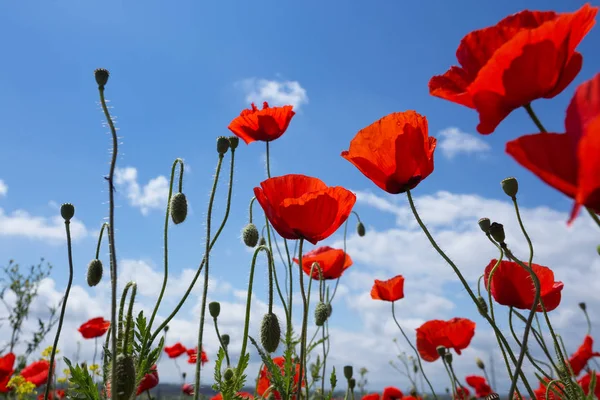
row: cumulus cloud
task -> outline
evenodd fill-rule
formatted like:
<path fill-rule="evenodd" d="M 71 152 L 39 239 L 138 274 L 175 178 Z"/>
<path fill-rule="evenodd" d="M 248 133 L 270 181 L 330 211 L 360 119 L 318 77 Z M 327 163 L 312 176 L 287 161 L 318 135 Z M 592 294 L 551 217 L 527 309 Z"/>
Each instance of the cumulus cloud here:
<path fill-rule="evenodd" d="M 8 187 L 5 182 L 1 179 L 0 180 L 0 197 L 6 196 L 7 192 L 8 192 Z"/>
<path fill-rule="evenodd" d="M 9 214 L 5 213 L 0 207 L 0 236 L 8 236 L 25 238 L 48 241 L 53 244 L 63 243 L 66 237 L 65 234 L 64 220 L 58 215 L 53 217 L 46 217 L 34 216 L 24 210 L 16 210 Z M 70 225 L 72 240 L 79 240 L 85 237 L 88 233 L 84 224 L 79 219 L 73 218 Z"/>
<path fill-rule="evenodd" d="M 138 181 L 138 172 L 136 168 L 132 167 L 126 167 L 115 169 L 115 184 L 124 190 L 131 206 L 139 208 L 142 214 L 147 215 L 153 209 L 159 209 L 164 208 L 168 197 L 169 182 L 165 176 L 161 175 L 148 181 L 148 183 L 142 186 Z"/>
<path fill-rule="evenodd" d="M 466 133 L 455 127 L 450 127 L 441 131 L 438 136 L 438 147 L 446 158 L 451 159 L 460 154 L 473 154 L 481 156 L 487 153 L 491 150 L 491 146 L 484 140 L 480 136 Z"/>
<path fill-rule="evenodd" d="M 253 78 L 248 78 L 237 83 L 237 86 L 241 88 L 245 93 L 247 102 L 253 102 L 260 106 L 266 100 L 270 105 L 275 106 L 291 105 L 294 106 L 294 110 L 298 111 L 303 104 L 307 104 L 309 100 L 307 94 L 306 89 L 302 87 L 298 81 L 280 80 L 272 80 Z"/>

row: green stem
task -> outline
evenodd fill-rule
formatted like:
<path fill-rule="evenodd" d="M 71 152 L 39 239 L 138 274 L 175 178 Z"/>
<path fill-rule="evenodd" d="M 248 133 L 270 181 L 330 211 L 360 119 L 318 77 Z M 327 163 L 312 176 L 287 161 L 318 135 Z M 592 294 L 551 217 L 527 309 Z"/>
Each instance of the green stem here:
<path fill-rule="evenodd" d="M 514 329 L 513 320 L 514 308 L 510 306 L 509 311 L 509 325 L 513 338 L 519 347 L 523 348 L 522 342 L 519 339 Z M 528 359 L 533 366 L 543 375 L 550 380 L 552 377 L 543 370 L 538 364 L 539 361 L 532 357 L 528 349 L 525 349 L 525 353 Z M 532 332 L 533 330 L 535 328 L 532 328 Z M 546 364 L 541 362 L 539 363 Z M 549 365 L 546 366 L 549 367 Z"/>
<path fill-rule="evenodd" d="M 61 308 L 61 312 L 59 317 L 58 324 L 53 346 L 50 357 L 50 361 L 44 396 L 44 400 L 48 400 L 51 386 L 56 352 L 62 328 L 68 299 L 73 279 L 73 269 L 72 248 L 70 228 L 70 221 L 65 220 L 65 227 L 66 231 L 67 245 L 69 268 L 69 276 L 67 285 Z"/>
<path fill-rule="evenodd" d="M 269 141 L 267 141 L 266 144 L 266 161 L 267 177 L 270 178 L 271 178 L 270 165 L 270 150 Z"/>
<path fill-rule="evenodd" d="M 214 325 L 217 336 L 220 344 L 224 351 L 228 369 L 230 366 L 230 362 L 229 353 L 227 348 L 224 344 L 218 328 L 218 325 L 217 318 L 213 318 Z"/>
<path fill-rule="evenodd" d="M 126 318 L 125 339 L 124 337 L 123 354 L 127 354 L 128 350 L 129 340 L 132 335 L 133 337 L 133 332 L 131 332 L 131 324 L 133 321 L 133 307 L 137 290 L 137 284 L 134 282 L 132 285 L 129 305 L 127 314 Z"/>
<path fill-rule="evenodd" d="M 530 103 L 523 106 L 534 123 L 541 133 L 547 133 L 547 131 L 544 127 L 539 119 L 533 110 Z"/>
<path fill-rule="evenodd" d="M 587 310 L 583 310 L 583 312 L 585 316 L 587 324 L 587 334 L 588 336 L 591 335 L 591 321 L 587 312 Z"/>
<path fill-rule="evenodd" d="M 443 356 L 442 357 L 442 361 L 443 363 L 451 383 L 453 398 L 453 399 L 457 399 L 456 383 L 452 374 L 450 371 L 448 364 Z M 459 399 L 462 400 L 464 399 Z"/>
<path fill-rule="evenodd" d="M 299 381 L 298 393 L 301 393 L 301 389 L 303 380 L 303 373 L 306 368 L 306 334 L 308 314 L 308 305 L 303 280 L 302 259 L 304 239 L 302 237 L 299 242 L 299 282 L 300 288 L 303 304 L 303 315 L 301 333 L 300 363 L 299 372 Z"/>
<path fill-rule="evenodd" d="M 408 337 L 405 333 L 398 321 L 395 315 L 395 302 L 392 302 L 392 315 L 395 322 L 401 333 L 409 345 L 415 353 L 416 357 L 421 373 L 425 379 L 432 393 L 434 398 L 437 399 L 437 396 L 430 381 L 429 380 L 426 375 L 422 365 L 420 356 L 417 350 Z M 415 387 L 416 389 L 416 384 Z"/>
<path fill-rule="evenodd" d="M 587 207 L 586 208 L 586 209 L 591 217 L 600 228 L 600 218 L 594 211 Z"/>
<path fill-rule="evenodd" d="M 107 226 L 108 228 L 108 222 L 107 224 L 106 222 L 102 224 L 98 239 L 95 256 L 95 259 L 99 259 L 99 253 L 100 251 L 103 234 L 104 231 Z"/>

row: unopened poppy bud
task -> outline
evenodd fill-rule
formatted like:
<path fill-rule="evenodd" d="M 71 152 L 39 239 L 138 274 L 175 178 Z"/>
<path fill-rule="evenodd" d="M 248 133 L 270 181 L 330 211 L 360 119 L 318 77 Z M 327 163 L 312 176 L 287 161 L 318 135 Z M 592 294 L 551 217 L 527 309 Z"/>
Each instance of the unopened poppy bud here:
<path fill-rule="evenodd" d="M 326 304 L 327 310 L 327 317 L 329 318 L 332 314 L 332 307 L 330 303 L 328 303 Z"/>
<path fill-rule="evenodd" d="M 185 380 L 187 376 L 187 373 L 185 372 L 183 372 L 182 375 L 183 380 Z"/>
<path fill-rule="evenodd" d="M 256 247 L 257 244 L 259 239 L 259 233 L 257 227 L 252 223 L 248 223 L 244 228 L 242 232 L 242 237 L 243 241 L 248 247 L 252 248 Z"/>
<path fill-rule="evenodd" d="M 218 317 L 220 313 L 220 303 L 215 301 L 216 302 L 210 302 L 209 305 L 209 310 L 210 314 L 214 319 L 218 318 Z"/>
<path fill-rule="evenodd" d="M 444 356 L 446 352 L 446 348 L 445 347 L 440 345 L 441 346 L 437 346 L 436 349 L 437 353 L 441 356 Z"/>
<path fill-rule="evenodd" d="M 449 364 L 451 364 L 453 360 L 453 356 L 451 352 L 446 352 L 444 355 L 444 357 L 445 361 Z"/>
<path fill-rule="evenodd" d="M 354 389 L 356 385 L 356 380 L 353 378 L 352 378 L 348 380 L 348 385 L 350 389 L 350 390 L 354 390 Z"/>
<path fill-rule="evenodd" d="M 259 246 L 266 246 L 267 244 L 266 239 L 263 237 L 261 237 L 258 243 Z"/>
<path fill-rule="evenodd" d="M 359 221 L 357 225 L 357 233 L 360 237 L 364 237 L 366 233 L 365 227 L 363 223 Z"/>
<path fill-rule="evenodd" d="M 238 146 L 239 144 L 239 138 L 236 136 L 230 136 L 229 138 L 228 136 L 229 145 L 233 152 Z"/>
<path fill-rule="evenodd" d="M 487 315 L 488 311 L 488 306 L 485 300 L 482 296 L 478 296 L 477 299 L 477 305 L 479 313 L 483 316 Z"/>
<path fill-rule="evenodd" d="M 418 367 L 415 363 L 415 365 L 413 365 L 413 370 L 415 374 L 419 371 Z"/>
<path fill-rule="evenodd" d="M 410 393 L 410 395 L 416 398 L 417 398 L 418 394 L 418 393 L 415 387 L 413 387 L 415 386 L 411 387 L 411 389 L 409 393 Z"/>
<path fill-rule="evenodd" d="M 104 87 L 106 84 L 110 75 L 108 70 L 101 68 L 97 68 L 94 72 L 95 79 L 99 87 Z"/>
<path fill-rule="evenodd" d="M 509 197 L 514 198 L 515 198 L 518 192 L 518 183 L 517 179 L 513 177 L 509 177 L 501 181 L 501 185 L 503 190 Z"/>
<path fill-rule="evenodd" d="M 228 150 L 230 145 L 230 143 L 227 137 L 222 136 L 217 138 L 217 151 L 220 155 L 224 155 Z"/>
<path fill-rule="evenodd" d="M 485 369 L 485 366 L 483 362 L 480 358 L 476 357 L 475 360 L 476 364 L 478 367 L 479 368 L 483 370 Z"/>
<path fill-rule="evenodd" d="M 326 321 L 328 316 L 327 311 L 327 306 L 322 302 L 320 302 L 316 305 L 314 313 L 315 317 L 315 324 L 318 326 L 322 326 L 325 322 Z"/>
<path fill-rule="evenodd" d="M 485 397 L 485 400 L 499 400 L 500 398 L 499 394 L 495 393 L 491 393 Z"/>
<path fill-rule="evenodd" d="M 117 400 L 125 400 L 130 399 L 136 387 L 136 376 L 135 365 L 133 357 L 123 354 L 119 354 L 116 359 L 116 371 L 118 379 L 115 386 Z"/>
<path fill-rule="evenodd" d="M 449 393 L 450 391 L 450 390 L 447 386 L 445 389 L 446 393 Z"/>
<path fill-rule="evenodd" d="M 87 282 L 90 287 L 96 286 L 101 280 L 103 273 L 103 265 L 100 259 L 94 259 L 88 264 L 87 275 Z"/>
<path fill-rule="evenodd" d="M 278 319 L 276 315 L 272 313 L 267 313 L 263 318 L 261 328 L 261 343 L 263 347 L 267 352 L 271 353 L 276 351 L 280 341 L 281 331 Z"/>
<path fill-rule="evenodd" d="M 228 382 L 232 380 L 234 376 L 234 372 L 232 368 L 227 368 L 224 373 L 224 378 L 226 382 Z"/>
<path fill-rule="evenodd" d="M 479 218 L 478 224 L 480 228 L 484 233 L 488 233 L 491 225 L 491 222 L 489 218 L 481 218 L 480 220 Z"/>
<path fill-rule="evenodd" d="M 578 304 L 581 310 L 585 312 L 586 310 L 586 304 L 585 302 L 581 302 Z"/>
<path fill-rule="evenodd" d="M 167 324 L 164 328 L 164 332 L 167 333 L 169 331 L 169 327 Z"/>
<path fill-rule="evenodd" d="M 170 206 L 170 212 L 173 223 L 178 224 L 182 223 L 186 219 L 188 208 L 187 200 L 185 194 L 179 192 L 171 197 Z"/>
<path fill-rule="evenodd" d="M 230 342 L 230 338 L 229 334 L 225 334 L 221 335 L 221 340 L 225 348 L 226 347 L 228 346 Z"/>
<path fill-rule="evenodd" d="M 69 203 L 66 203 L 61 205 L 60 211 L 61 215 L 66 222 L 68 222 L 73 218 L 75 211 L 75 209 L 73 205 Z"/>
<path fill-rule="evenodd" d="M 505 234 L 504 229 L 502 224 L 494 222 L 495 223 L 492 223 L 489 229 L 489 233 L 492 237 L 495 240 L 499 243 L 504 243 L 505 239 Z"/>
<path fill-rule="evenodd" d="M 353 374 L 353 368 L 351 365 L 347 365 L 343 367 L 344 377 L 348 380 L 352 378 Z"/>

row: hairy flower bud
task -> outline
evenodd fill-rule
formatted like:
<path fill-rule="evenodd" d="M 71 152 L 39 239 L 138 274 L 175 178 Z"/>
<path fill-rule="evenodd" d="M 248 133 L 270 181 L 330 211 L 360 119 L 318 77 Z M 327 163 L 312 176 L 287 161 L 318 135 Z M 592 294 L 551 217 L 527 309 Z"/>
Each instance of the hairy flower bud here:
<path fill-rule="evenodd" d="M 250 223 L 246 225 L 242 231 L 242 237 L 243 241 L 248 247 L 252 248 L 256 247 L 257 244 L 259 239 L 259 233 L 257 227 L 252 223 Z"/>
<path fill-rule="evenodd" d="M 224 375 L 223 375 L 226 382 L 228 382 L 232 380 L 234 376 L 234 372 L 232 368 L 227 368 L 224 373 Z"/>
<path fill-rule="evenodd" d="M 343 367 L 343 369 L 344 377 L 348 380 L 352 378 L 353 374 L 353 368 L 351 365 L 347 365 Z"/>
<path fill-rule="evenodd" d="M 73 218 L 75 211 L 75 209 L 73 205 L 69 203 L 66 203 L 61 205 L 60 211 L 61 215 L 66 222 L 68 222 Z"/>
<path fill-rule="evenodd" d="M 214 319 L 218 318 L 218 317 L 220 313 L 220 303 L 215 301 L 209 303 L 209 310 L 210 314 Z"/>
<path fill-rule="evenodd" d="M 228 136 L 229 145 L 233 152 L 238 146 L 239 144 L 239 138 L 236 136 L 230 136 L 229 138 Z"/>
<path fill-rule="evenodd" d="M 478 367 L 479 368 L 483 370 L 485 369 L 485 366 L 483 362 L 480 358 L 476 357 L 475 360 L 475 362 Z"/>
<path fill-rule="evenodd" d="M 315 319 L 315 323 L 317 326 L 321 326 L 324 324 L 328 317 L 328 313 L 327 306 L 322 302 L 320 302 L 316 305 L 314 313 Z"/>
<path fill-rule="evenodd" d="M 224 155 L 228 150 L 230 145 L 230 142 L 227 137 L 221 136 L 217 138 L 217 151 L 220 155 Z"/>
<path fill-rule="evenodd" d="M 263 318 L 261 326 L 261 343 L 264 349 L 269 353 L 276 351 L 280 341 L 281 332 L 280 325 L 278 319 L 276 315 L 272 313 L 267 313 Z"/>
<path fill-rule="evenodd" d="M 136 387 L 136 377 L 135 364 L 132 356 L 123 354 L 119 354 L 116 359 L 116 364 L 118 380 L 117 381 L 114 390 L 116 390 L 116 396 L 118 400 L 126 400 L 130 399 Z"/>
<path fill-rule="evenodd" d="M 483 232 L 487 234 L 489 231 L 491 224 L 491 222 L 489 218 L 481 218 L 480 220 L 479 218 L 478 224 L 480 228 Z"/>
<path fill-rule="evenodd" d="M 518 183 L 517 179 L 513 177 L 509 177 L 501 181 L 501 185 L 504 192 L 510 197 L 514 199 L 516 196 L 518 192 Z"/>
<path fill-rule="evenodd" d="M 489 229 L 489 233 L 492 237 L 495 240 L 499 243 L 504 243 L 505 239 L 505 234 L 504 229 L 502 224 L 494 222 L 495 223 L 492 223 Z"/>
<path fill-rule="evenodd" d="M 99 87 L 104 87 L 109 79 L 109 75 L 110 75 L 108 70 L 101 68 L 97 68 L 94 72 L 95 79 Z"/>
<path fill-rule="evenodd" d="M 363 223 L 359 221 L 357 225 L 357 233 L 360 237 L 364 237 L 366 233 L 365 227 Z"/>
<path fill-rule="evenodd" d="M 103 265 L 100 259 L 94 259 L 88 264 L 87 275 L 87 282 L 90 287 L 96 286 L 100 282 L 103 275 Z"/>
<path fill-rule="evenodd" d="M 477 305 L 479 313 L 483 316 L 487 315 L 488 311 L 488 306 L 484 298 L 480 296 L 478 296 L 476 300 L 477 300 Z"/>
<path fill-rule="evenodd" d="M 228 346 L 230 342 L 230 338 L 229 334 L 224 334 L 222 335 L 221 336 L 221 340 L 224 347 L 226 347 Z"/>
<path fill-rule="evenodd" d="M 187 200 L 185 194 L 179 192 L 171 197 L 170 206 L 170 212 L 173 223 L 179 224 L 185 221 L 187 215 L 188 207 Z"/>

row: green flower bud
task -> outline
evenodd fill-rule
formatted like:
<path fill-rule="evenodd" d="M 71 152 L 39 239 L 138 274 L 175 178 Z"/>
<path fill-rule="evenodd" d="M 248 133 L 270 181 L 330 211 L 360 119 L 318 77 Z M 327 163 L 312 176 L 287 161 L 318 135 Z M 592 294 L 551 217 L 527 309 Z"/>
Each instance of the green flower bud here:
<path fill-rule="evenodd" d="M 322 302 L 320 302 L 316 305 L 314 313 L 315 317 L 315 324 L 318 326 L 322 326 L 325 322 L 326 321 L 328 316 L 327 313 L 327 306 Z"/>
<path fill-rule="evenodd" d="M 173 223 L 179 224 L 185 221 L 187 215 L 188 207 L 187 200 L 185 194 L 179 192 L 171 197 L 170 206 L 170 212 Z"/>
<path fill-rule="evenodd" d="M 483 232 L 487 234 L 489 231 L 491 224 L 491 222 L 489 218 L 480 218 L 478 222 L 480 228 Z"/>
<path fill-rule="evenodd" d="M 357 225 L 357 233 L 360 237 L 364 237 L 366 233 L 365 227 L 363 223 L 359 221 Z"/>
<path fill-rule="evenodd" d="M 353 378 L 352 378 L 348 380 L 348 385 L 350 389 L 350 390 L 354 390 L 354 389 L 356 385 L 356 380 Z"/>
<path fill-rule="evenodd" d="M 259 246 L 266 246 L 267 244 L 266 239 L 263 237 L 261 237 L 258 243 Z"/>
<path fill-rule="evenodd" d="M 115 387 L 111 389 L 116 391 L 116 396 L 118 400 L 126 400 L 130 399 L 136 387 L 136 376 L 135 365 L 133 357 L 123 354 L 119 354 L 116 359 L 116 365 L 118 378 Z"/>
<path fill-rule="evenodd" d="M 483 362 L 480 358 L 476 357 L 475 360 L 476 364 L 478 367 L 479 368 L 483 370 L 485 369 L 485 366 Z"/>
<path fill-rule="evenodd" d="M 238 147 L 239 143 L 239 138 L 236 136 L 230 136 L 228 139 L 229 143 L 229 147 L 233 150 L 232 151 L 236 149 Z"/>
<path fill-rule="evenodd" d="M 217 138 L 217 151 L 220 155 L 224 155 L 228 150 L 230 145 L 230 142 L 227 137 L 222 136 Z"/>
<path fill-rule="evenodd" d="M 169 327 L 167 324 L 164 328 L 164 332 L 167 333 L 169 331 Z"/>
<path fill-rule="evenodd" d="M 447 352 L 444 354 L 444 358 L 446 362 L 446 363 L 451 364 L 453 360 L 453 356 L 451 352 Z"/>
<path fill-rule="evenodd" d="M 68 222 L 73 218 L 75 211 L 75 209 L 73 205 L 69 203 L 66 203 L 61 205 L 60 211 L 61 215 L 66 222 Z"/>
<path fill-rule="evenodd" d="M 88 264 L 87 275 L 87 282 L 90 287 L 96 286 L 100 282 L 103 275 L 103 265 L 100 259 L 94 259 Z"/>
<path fill-rule="evenodd" d="M 348 380 L 352 378 L 353 374 L 353 368 L 351 365 L 347 365 L 343 367 L 344 377 Z"/>
<path fill-rule="evenodd" d="M 183 380 L 185 381 L 186 377 L 187 377 L 187 373 L 185 372 L 183 372 L 182 375 Z"/>
<path fill-rule="evenodd" d="M 446 349 L 445 347 L 440 345 L 441 346 L 437 346 L 436 349 L 437 353 L 441 356 L 444 356 L 446 353 Z"/>
<path fill-rule="evenodd" d="M 504 230 L 503 225 L 495 222 L 493 223 L 492 223 L 489 229 L 489 233 L 492 237 L 495 240 L 499 243 L 504 243 L 505 241 L 505 234 Z"/>
<path fill-rule="evenodd" d="M 478 296 L 477 299 L 477 305 L 479 313 L 483 316 L 487 315 L 488 311 L 488 306 L 484 298 L 480 296 Z"/>
<path fill-rule="evenodd" d="M 211 316 L 216 319 L 219 316 L 220 312 L 220 303 L 215 301 L 216 302 L 210 302 L 209 305 L 209 311 Z"/>
<path fill-rule="evenodd" d="M 228 382 L 232 380 L 234 376 L 234 372 L 232 368 L 227 368 L 224 373 L 224 378 L 226 382 Z"/>
<path fill-rule="evenodd" d="M 252 223 L 250 223 L 246 225 L 242 231 L 242 237 L 243 241 L 248 247 L 252 248 L 256 247 L 257 244 L 259 239 L 259 233 L 257 227 Z"/>
<path fill-rule="evenodd" d="M 581 302 L 578 304 L 581 310 L 585 312 L 586 310 L 586 304 L 585 302 Z"/>
<path fill-rule="evenodd" d="M 101 68 L 94 70 L 94 73 L 95 79 L 99 87 L 104 87 L 106 84 L 110 75 L 108 70 Z"/>
<path fill-rule="evenodd" d="M 517 179 L 513 177 L 509 177 L 501 181 L 501 185 L 504 192 L 510 197 L 514 199 L 516 196 L 518 192 L 518 183 Z"/>
<path fill-rule="evenodd" d="M 228 334 L 225 334 L 221 335 L 221 340 L 225 348 L 226 347 L 229 345 L 230 341 L 230 336 Z"/>
<path fill-rule="evenodd" d="M 415 386 L 411 387 L 411 389 L 409 393 L 410 393 L 410 395 L 416 398 L 417 398 L 418 394 L 418 393 L 415 387 L 413 387 Z"/>
<path fill-rule="evenodd" d="M 264 349 L 269 353 L 276 351 L 280 341 L 281 331 L 278 319 L 276 315 L 272 313 L 267 313 L 263 318 L 261 326 L 261 343 Z"/>

